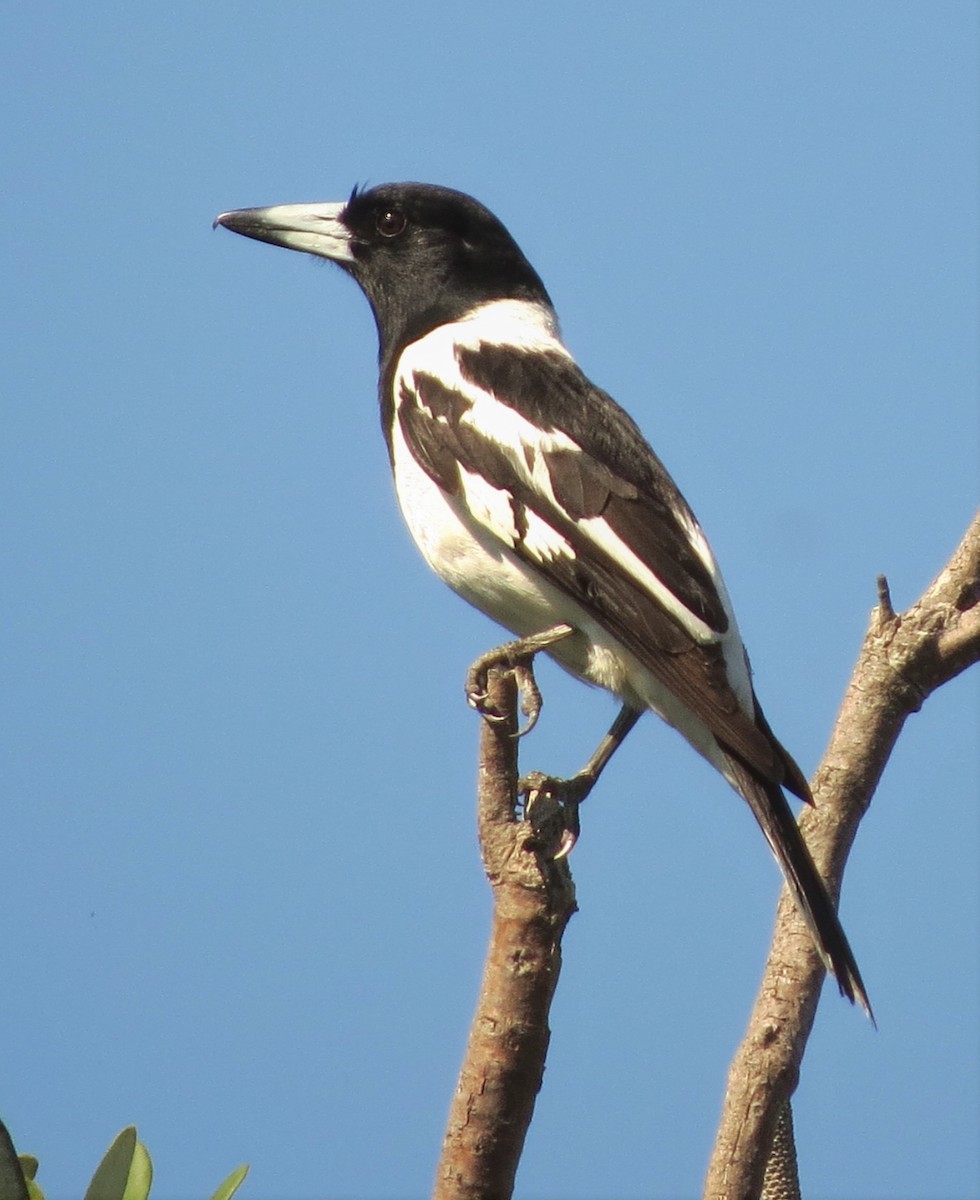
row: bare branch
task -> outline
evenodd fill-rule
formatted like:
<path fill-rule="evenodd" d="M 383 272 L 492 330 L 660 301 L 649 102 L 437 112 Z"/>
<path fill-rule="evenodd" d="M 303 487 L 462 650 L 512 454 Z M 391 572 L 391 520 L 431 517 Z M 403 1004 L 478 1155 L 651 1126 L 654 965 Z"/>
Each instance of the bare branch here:
<path fill-rule="evenodd" d="M 937 688 L 980 659 L 980 513 L 947 564 L 917 603 L 901 615 L 893 612 L 886 582 L 879 580 L 879 598 L 828 747 L 812 783 L 816 806 L 803 812 L 800 824 L 816 864 L 836 897 L 850 848 L 905 719 Z M 800 916 L 784 889 L 778 908 L 772 947 L 746 1035 L 731 1064 L 722 1118 L 704 1190 L 705 1200 L 748 1200 L 759 1196 L 779 1111 L 795 1089 L 806 1044 L 814 1020 L 824 970 Z"/>
<path fill-rule="evenodd" d="M 530 825 L 517 821 L 517 697 L 513 674 L 491 668 L 487 682 L 487 708 L 504 719 L 482 722 L 478 790 L 478 830 L 485 869 L 493 892 L 493 923 L 480 997 L 450 1114 L 432 1200 L 506 1200 L 512 1193 L 516 1171 L 542 1078 L 549 1037 L 548 1016 L 561 965 L 560 942 L 566 925 L 575 908 L 574 889 L 566 861 L 556 862 L 538 853 Z"/>

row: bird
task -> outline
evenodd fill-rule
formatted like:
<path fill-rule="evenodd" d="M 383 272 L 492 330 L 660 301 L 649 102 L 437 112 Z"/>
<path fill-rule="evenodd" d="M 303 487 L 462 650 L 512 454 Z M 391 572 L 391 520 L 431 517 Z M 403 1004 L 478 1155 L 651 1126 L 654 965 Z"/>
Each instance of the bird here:
<path fill-rule="evenodd" d="M 543 282 L 503 223 L 476 199 L 445 186 L 408 182 L 353 189 L 347 201 L 248 208 L 221 213 L 213 224 L 256 240 L 330 260 L 355 280 L 369 303 L 377 327 L 381 421 L 402 516 L 425 561 L 454 591 L 516 636 L 501 656 L 520 668 L 541 648 L 575 677 L 611 692 L 621 703 L 615 722 L 581 772 L 568 781 L 538 776 L 529 791 L 553 793 L 566 803 L 571 838 L 577 834 L 577 808 L 640 716 L 650 710 L 680 732 L 747 802 L 780 867 L 823 963 L 847 998 L 873 1016 L 864 983 L 833 902 L 805 844 L 785 792 L 814 803 L 805 775 L 774 734 L 761 709 L 725 582 L 700 524 L 668 472 L 626 410 L 587 377 L 561 338 L 556 310 Z M 485 673 L 493 652 L 470 675 L 467 694 L 475 707 L 485 710 Z M 531 724 L 540 706 L 532 680 L 525 670 Z"/>

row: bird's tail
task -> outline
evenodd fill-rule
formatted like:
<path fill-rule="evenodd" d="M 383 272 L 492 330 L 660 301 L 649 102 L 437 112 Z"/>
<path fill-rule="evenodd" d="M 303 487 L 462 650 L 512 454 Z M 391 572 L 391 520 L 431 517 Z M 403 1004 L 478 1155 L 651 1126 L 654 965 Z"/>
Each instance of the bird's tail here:
<path fill-rule="evenodd" d="M 854 956 L 826 887 L 813 861 L 785 795 L 778 785 L 759 780 L 737 761 L 729 758 L 730 769 L 738 790 L 748 803 L 774 854 L 799 910 L 805 919 L 823 963 L 836 979 L 841 993 L 853 1003 L 857 1001 L 874 1023 L 873 1012 Z"/>

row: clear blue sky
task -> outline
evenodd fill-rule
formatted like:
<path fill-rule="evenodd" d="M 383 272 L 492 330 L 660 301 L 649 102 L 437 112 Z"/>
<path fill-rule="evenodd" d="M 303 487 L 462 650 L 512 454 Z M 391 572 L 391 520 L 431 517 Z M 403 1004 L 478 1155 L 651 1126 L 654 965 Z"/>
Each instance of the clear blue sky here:
<path fill-rule="evenodd" d="M 354 183 L 416 178 L 469 190 L 501 215 L 546 280 L 583 367 L 632 411 L 700 515 L 724 567 L 770 720 L 809 772 L 819 759 L 884 571 L 898 606 L 913 602 L 956 544 L 977 501 L 977 7 L 971 3 L 455 4 L 396 4 L 16 5 L 6 13 L 2 42 L 3 580 L 2 1113 L 22 1150 L 39 1154 L 50 1200 L 74 1198 L 115 1131 L 135 1121 L 155 1158 L 159 1200 L 203 1196 L 239 1161 L 251 1162 L 250 1198 L 400 1200 L 427 1195 L 477 987 L 489 915 L 471 814 L 477 721 L 461 700 L 465 667 L 500 634 L 425 572 L 395 512 L 376 412 L 374 327 L 358 290 L 335 269 L 209 228 L 220 209 L 345 197 Z M 767 946 L 779 875 L 745 808 L 680 739 L 650 719 L 638 729 L 589 805 L 573 865 L 582 910 L 569 928 L 549 1066 L 518 1184 L 526 1200 L 681 1198 L 698 1194 L 731 1053 L 743 1030 Z M 852 854 L 842 911 L 878 1013 L 879 1032 L 827 989 L 796 1102 L 802 1173 L 809 1197 L 938 1200 L 978 1195 L 978 681 L 953 684 L 910 720 Z M 545 669 L 546 711 L 523 764 L 557 772 L 576 768 L 613 712 L 610 700 Z"/>

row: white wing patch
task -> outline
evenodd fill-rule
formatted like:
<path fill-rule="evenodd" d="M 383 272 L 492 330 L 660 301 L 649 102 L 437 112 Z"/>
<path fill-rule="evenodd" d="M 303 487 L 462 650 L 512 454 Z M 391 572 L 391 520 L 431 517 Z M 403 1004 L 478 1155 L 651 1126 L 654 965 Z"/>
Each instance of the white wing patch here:
<path fill-rule="evenodd" d="M 571 545 L 545 521 L 532 511 L 527 511 L 525 515 L 527 527 L 522 540 L 524 548 L 538 561 L 543 562 L 559 558 L 576 559 L 576 554 Z"/>
<path fill-rule="evenodd" d="M 624 573 L 651 595 L 682 625 L 692 638 L 702 644 L 717 643 L 724 637 L 688 609 L 677 597 L 609 526 L 602 516 L 581 519 L 576 524 L 599 547 L 612 557 Z"/>
<path fill-rule="evenodd" d="M 576 442 L 560 431 L 543 431 L 511 408 L 472 384 L 467 384 L 464 393 L 473 406 L 460 423 L 470 426 L 482 436 L 506 449 L 525 475 L 534 468 L 533 458 L 538 458 L 539 454 L 561 449 L 576 452 L 580 450 Z M 543 477 L 549 476 L 544 461 L 540 459 Z M 548 483 L 549 493 L 551 487 L 549 478 Z"/>
<path fill-rule="evenodd" d="M 460 475 L 465 503 L 470 515 L 512 549 L 520 538 L 511 496 L 506 490 L 493 487 L 482 475 L 460 468 Z"/>
<path fill-rule="evenodd" d="M 570 356 L 560 339 L 554 317 L 547 307 L 519 301 L 496 301 L 479 307 L 462 320 L 439 327 L 406 348 L 399 361 L 394 382 L 395 403 L 421 403 L 414 372 L 433 376 L 464 398 L 471 407 L 460 418 L 460 426 L 467 426 L 502 451 L 520 479 L 549 505 L 563 510 L 555 495 L 546 456 L 556 451 L 582 453 L 581 447 L 563 431 L 541 429 L 462 375 L 455 352 L 462 347 L 477 349 L 482 344 L 502 344 L 534 352 Z M 754 712 L 749 671 L 725 586 L 710 547 L 696 522 L 687 527 L 689 542 L 711 576 L 731 624 L 723 636 L 687 608 L 601 516 L 577 519 L 575 526 L 627 576 L 676 619 L 694 640 L 702 644 L 721 643 L 730 683 L 745 711 Z M 457 505 L 468 510 L 467 517 L 509 549 L 520 548 L 543 564 L 560 556 L 575 559 L 574 548 L 543 518 L 528 509 L 518 518 L 506 488 L 497 488 L 479 473 L 461 470 L 462 495 Z M 443 542 L 434 554 L 432 530 L 409 516 L 409 503 L 401 505 L 423 554 L 445 580 L 473 601 L 472 589 L 460 578 L 466 569 L 461 557 L 454 567 L 449 561 L 461 548 Z M 409 453 L 399 434 L 397 418 L 394 429 L 404 455 Z M 481 562 L 478 573 L 485 575 L 486 562 Z M 485 589 L 488 581 L 483 577 L 479 588 Z"/>
<path fill-rule="evenodd" d="M 505 489 L 493 488 L 482 475 L 461 469 L 460 474 L 466 507 L 473 518 L 512 549 L 519 544 L 539 562 L 555 559 L 562 556 L 569 559 L 576 557 L 573 549 L 565 539 L 544 520 L 532 511 L 523 511 L 520 527 L 510 493 Z"/>

